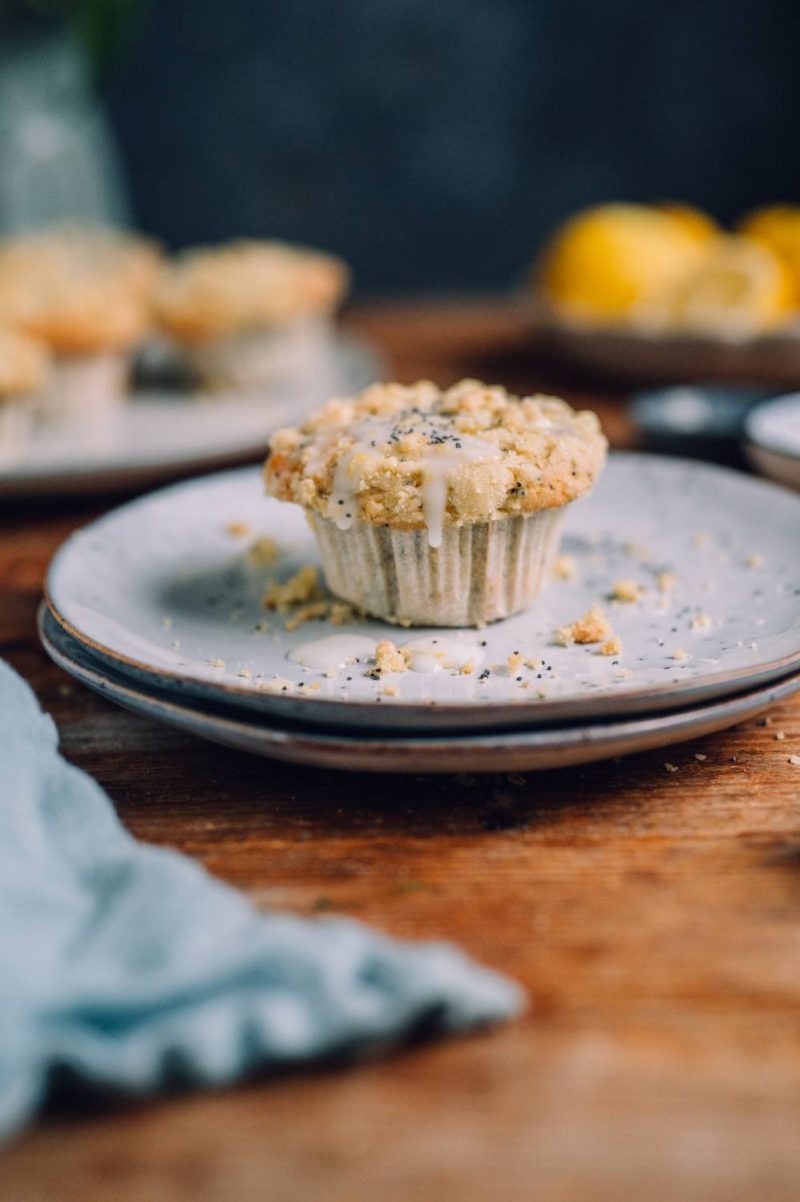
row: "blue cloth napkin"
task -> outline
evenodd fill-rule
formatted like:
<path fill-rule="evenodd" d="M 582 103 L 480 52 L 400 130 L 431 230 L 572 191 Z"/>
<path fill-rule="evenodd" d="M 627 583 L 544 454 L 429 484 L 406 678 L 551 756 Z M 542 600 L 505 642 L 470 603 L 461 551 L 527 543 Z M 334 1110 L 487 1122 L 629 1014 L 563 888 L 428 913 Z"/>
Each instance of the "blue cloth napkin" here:
<path fill-rule="evenodd" d="M 106 795 L 90 777 L 66 763 L 57 751 L 57 731 L 21 678 L 0 661 L 0 1136 L 12 1133 L 42 1105 L 54 1076 L 66 1074 L 90 1085 L 141 1096 L 176 1087 L 222 1085 L 256 1069 L 275 1068 L 339 1055 L 356 1056 L 400 1041 L 418 1032 L 453 1032 L 516 1015 L 524 1003 L 519 988 L 443 943 L 408 944 L 386 937 L 350 920 L 311 920 L 258 912 L 243 895 L 208 876 L 198 864 L 175 852 L 137 843 L 121 826 Z"/>

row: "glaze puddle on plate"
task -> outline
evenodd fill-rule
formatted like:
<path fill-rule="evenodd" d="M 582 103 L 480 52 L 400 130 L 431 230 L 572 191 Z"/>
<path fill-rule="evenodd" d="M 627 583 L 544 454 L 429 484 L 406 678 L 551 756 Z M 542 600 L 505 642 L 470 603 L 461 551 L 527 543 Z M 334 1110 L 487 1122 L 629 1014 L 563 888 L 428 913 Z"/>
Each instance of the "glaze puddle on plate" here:
<path fill-rule="evenodd" d="M 657 748 L 708 735 L 754 717 L 800 690 L 800 674 L 723 700 L 660 715 L 526 730 L 452 734 L 434 731 L 427 735 L 322 729 L 281 723 L 274 715 L 227 711 L 179 700 L 158 691 L 148 692 L 98 663 L 88 651 L 62 629 L 44 606 L 40 615 L 40 633 L 44 647 L 54 662 L 83 684 L 128 710 L 213 742 L 263 756 L 308 766 L 366 772 L 506 772 L 561 768 Z"/>
<path fill-rule="evenodd" d="M 777 488 L 726 469 L 654 455 L 614 454 L 593 496 L 570 507 L 562 551 L 575 559 L 575 579 L 555 579 L 532 609 L 482 630 L 403 630 L 375 620 L 339 627 L 316 621 L 287 632 L 284 615 L 264 612 L 260 603 L 266 586 L 317 560 L 313 539 L 300 509 L 264 497 L 258 471 L 248 468 L 177 485 L 128 504 L 73 536 L 57 554 L 48 577 L 48 599 L 59 622 L 98 657 L 135 681 L 214 703 L 235 704 L 309 722 L 380 728 L 487 728 L 666 710 L 755 686 L 800 667 L 800 500 Z M 407 671 L 377 678 L 365 661 L 320 669 L 294 663 L 289 657 L 297 648 L 333 634 L 403 643 L 446 639 L 474 648 L 474 670 Z M 600 655 L 596 646 L 556 646 L 552 633 L 600 602 L 622 642 L 622 655 Z M 247 552 L 253 540 L 267 535 L 279 543 L 279 559 L 265 568 L 251 562 Z M 619 580 L 633 580 L 643 591 L 635 603 L 608 600 Z M 275 676 L 286 682 L 286 692 L 263 692 Z M 228 529 L 248 531 L 233 538 Z"/>

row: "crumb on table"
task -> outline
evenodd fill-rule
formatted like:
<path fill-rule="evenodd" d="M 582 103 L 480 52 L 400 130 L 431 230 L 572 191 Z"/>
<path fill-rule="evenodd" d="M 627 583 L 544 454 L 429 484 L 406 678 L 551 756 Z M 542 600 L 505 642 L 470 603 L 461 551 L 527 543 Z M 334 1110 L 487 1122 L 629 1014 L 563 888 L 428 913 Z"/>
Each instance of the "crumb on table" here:
<path fill-rule="evenodd" d="M 676 661 L 684 661 L 690 659 L 689 654 L 682 648 L 675 648 L 671 654 L 671 658 Z"/>
<path fill-rule="evenodd" d="M 661 571 L 656 578 L 656 582 L 659 593 L 666 594 L 670 592 L 676 587 L 678 579 L 676 573 L 669 571 Z"/>
<path fill-rule="evenodd" d="M 614 635 L 609 639 L 603 643 L 599 650 L 599 654 L 606 656 L 616 656 L 622 654 L 622 645 L 621 640 L 618 635 Z"/>

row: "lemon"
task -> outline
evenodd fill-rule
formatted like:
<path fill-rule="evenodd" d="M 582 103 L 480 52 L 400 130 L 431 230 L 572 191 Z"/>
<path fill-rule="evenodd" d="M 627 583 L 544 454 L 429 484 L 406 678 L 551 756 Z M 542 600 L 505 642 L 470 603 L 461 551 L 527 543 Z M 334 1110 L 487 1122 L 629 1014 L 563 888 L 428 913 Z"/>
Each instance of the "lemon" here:
<path fill-rule="evenodd" d="M 800 207 L 786 204 L 764 207 L 749 214 L 740 220 L 738 227 L 741 233 L 768 247 L 785 261 L 791 270 L 799 294 L 800 292 Z"/>
<path fill-rule="evenodd" d="M 720 235 L 707 243 L 700 259 L 650 303 L 640 316 L 643 327 L 663 332 L 688 331 L 735 339 L 769 331 L 787 320 L 794 310 L 796 294 L 791 273 L 781 258 L 766 246 L 741 235 Z"/>
<path fill-rule="evenodd" d="M 537 266 L 538 283 L 547 301 L 564 317 L 575 322 L 598 325 L 626 322 L 639 306 L 648 304 L 673 284 L 697 262 L 708 236 L 697 221 L 688 221 L 686 209 L 678 212 L 640 205 L 615 203 L 604 205 L 579 213 L 564 224 L 545 248 Z"/>
<path fill-rule="evenodd" d="M 714 219 L 703 211 L 682 202 L 664 202 L 657 206 L 658 210 L 669 215 L 682 226 L 684 230 L 694 236 L 699 241 L 706 241 L 720 233 L 720 228 Z"/>

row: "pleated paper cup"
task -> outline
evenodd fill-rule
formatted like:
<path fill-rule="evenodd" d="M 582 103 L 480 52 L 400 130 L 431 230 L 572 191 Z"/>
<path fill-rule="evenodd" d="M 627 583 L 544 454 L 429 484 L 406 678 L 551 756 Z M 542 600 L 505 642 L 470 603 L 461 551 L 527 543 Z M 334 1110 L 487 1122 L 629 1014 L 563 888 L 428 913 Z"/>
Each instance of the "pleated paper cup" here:
<path fill-rule="evenodd" d="M 427 529 L 408 530 L 359 522 L 347 530 L 340 530 L 333 521 L 310 510 L 308 516 L 320 548 L 324 574 L 332 592 L 370 614 L 396 624 L 451 627 L 480 626 L 507 617 L 532 605 L 551 571 L 559 545 L 564 507 L 487 522 L 445 527 L 440 547 L 429 546 Z"/>

